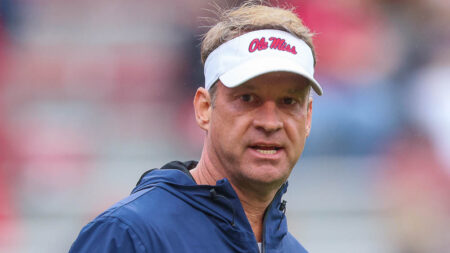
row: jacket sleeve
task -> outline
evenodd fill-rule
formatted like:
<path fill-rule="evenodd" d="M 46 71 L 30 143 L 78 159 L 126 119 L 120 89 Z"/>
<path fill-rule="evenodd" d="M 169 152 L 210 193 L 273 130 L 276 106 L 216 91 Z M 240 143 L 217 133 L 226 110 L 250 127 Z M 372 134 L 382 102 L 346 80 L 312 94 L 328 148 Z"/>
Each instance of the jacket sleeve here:
<path fill-rule="evenodd" d="M 93 252 L 100 253 L 118 253 L 122 252 L 131 253 L 142 253 L 147 252 L 141 240 L 131 227 L 121 221 L 120 219 L 112 217 L 103 217 L 93 221 L 85 226 L 81 231 L 77 238 L 70 248 L 69 253 L 89 253 Z"/>

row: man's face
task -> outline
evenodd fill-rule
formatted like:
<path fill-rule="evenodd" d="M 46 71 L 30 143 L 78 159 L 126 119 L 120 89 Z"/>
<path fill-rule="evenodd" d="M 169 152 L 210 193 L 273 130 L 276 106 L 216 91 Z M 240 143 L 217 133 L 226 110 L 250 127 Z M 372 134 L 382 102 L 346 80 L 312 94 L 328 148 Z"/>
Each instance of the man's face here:
<path fill-rule="evenodd" d="M 207 139 L 209 155 L 222 168 L 224 174 L 235 183 L 256 185 L 263 184 L 271 184 L 278 185 L 285 181 L 302 153 L 306 139 L 310 131 L 312 107 L 312 100 L 309 96 L 309 87 L 305 79 L 297 75 L 284 72 L 277 72 L 259 76 L 235 88 L 227 88 L 219 80 L 216 95 L 215 103 L 212 110 Z"/>

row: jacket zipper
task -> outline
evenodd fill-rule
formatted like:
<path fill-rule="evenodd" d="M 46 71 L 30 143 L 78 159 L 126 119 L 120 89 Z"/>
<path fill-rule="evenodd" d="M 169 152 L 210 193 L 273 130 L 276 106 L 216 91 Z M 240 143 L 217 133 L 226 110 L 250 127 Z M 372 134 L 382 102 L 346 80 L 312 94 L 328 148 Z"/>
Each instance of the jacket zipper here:
<path fill-rule="evenodd" d="M 272 206 L 272 205 L 274 201 L 280 193 L 283 188 L 284 188 L 284 183 L 277 192 L 275 196 L 271 202 L 268 207 L 268 209 L 265 214 L 263 220 L 263 229 L 262 234 L 261 249 L 261 253 L 265 253 L 265 232 L 266 228 L 265 224 L 268 213 L 268 212 Z"/>
<path fill-rule="evenodd" d="M 265 229 L 266 231 L 265 226 L 266 228 L 265 223 L 268 213 L 267 211 L 265 215 L 264 214 L 263 223 L 262 239 L 261 244 L 261 253 L 265 253 Z M 269 206 L 270 208 L 270 205 L 271 205 L 273 201 L 271 203 Z"/>

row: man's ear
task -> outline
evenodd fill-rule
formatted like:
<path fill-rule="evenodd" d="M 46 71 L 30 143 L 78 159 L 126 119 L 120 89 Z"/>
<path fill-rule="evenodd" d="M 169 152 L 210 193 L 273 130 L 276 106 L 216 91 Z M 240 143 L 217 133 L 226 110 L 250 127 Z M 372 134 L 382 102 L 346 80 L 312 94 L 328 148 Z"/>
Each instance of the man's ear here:
<path fill-rule="evenodd" d="M 212 104 L 209 92 L 205 89 L 201 87 L 197 89 L 194 99 L 193 103 L 194 105 L 195 115 L 197 123 L 203 130 L 208 131 L 209 129 L 209 125 L 211 117 Z"/>
<path fill-rule="evenodd" d="M 313 98 L 311 97 L 310 96 L 308 102 L 307 106 L 307 110 L 306 127 L 306 133 L 308 137 L 309 135 L 311 130 L 312 114 L 312 110 Z"/>

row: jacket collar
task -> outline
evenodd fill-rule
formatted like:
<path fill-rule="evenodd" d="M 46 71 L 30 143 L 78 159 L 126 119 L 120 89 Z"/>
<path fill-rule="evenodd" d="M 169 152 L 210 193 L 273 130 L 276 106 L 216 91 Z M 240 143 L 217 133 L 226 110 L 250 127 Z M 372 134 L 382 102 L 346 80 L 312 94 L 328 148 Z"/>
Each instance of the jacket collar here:
<path fill-rule="evenodd" d="M 217 218 L 229 224 L 233 227 L 242 229 L 243 228 L 253 235 L 252 230 L 241 203 L 236 193 L 229 182 L 226 178 L 217 181 L 215 186 L 205 185 L 197 185 L 189 171 L 197 165 L 196 161 L 183 162 L 175 161 L 165 165 L 160 169 L 153 169 L 146 172 L 142 175 L 132 193 L 135 193 L 141 190 L 153 187 L 158 187 L 163 189 L 197 209 L 201 211 Z M 286 182 L 280 188 L 267 209 L 264 217 L 263 234 L 263 247 L 270 248 L 279 248 L 280 239 L 287 233 L 287 225 L 285 217 L 285 205 L 281 200 L 283 194 L 287 191 L 288 183 Z"/>

